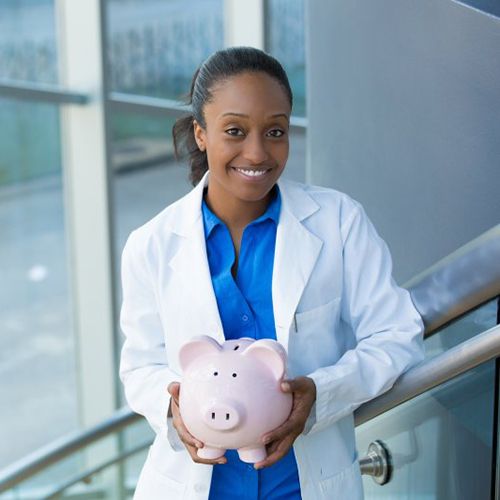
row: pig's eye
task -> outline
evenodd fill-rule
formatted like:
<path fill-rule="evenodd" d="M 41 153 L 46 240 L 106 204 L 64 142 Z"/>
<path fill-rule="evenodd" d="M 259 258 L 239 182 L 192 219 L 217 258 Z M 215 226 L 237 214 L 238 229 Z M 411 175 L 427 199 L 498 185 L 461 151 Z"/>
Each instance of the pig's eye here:
<path fill-rule="evenodd" d="M 214 376 L 218 376 L 218 372 L 216 372 L 218 371 L 214 372 L 213 376 L 214 374 Z"/>
<path fill-rule="evenodd" d="M 232 374 L 233 377 L 237 377 L 237 374 L 235 373 Z"/>
<path fill-rule="evenodd" d="M 237 349 L 238 351 L 239 345 L 236 345 L 234 348 L 235 352 Z"/>

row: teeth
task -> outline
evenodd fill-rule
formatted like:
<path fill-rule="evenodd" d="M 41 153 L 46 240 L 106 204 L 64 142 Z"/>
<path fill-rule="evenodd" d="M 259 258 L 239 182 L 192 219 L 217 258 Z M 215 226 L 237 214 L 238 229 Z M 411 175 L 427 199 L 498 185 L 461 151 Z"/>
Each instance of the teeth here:
<path fill-rule="evenodd" d="M 238 168 L 236 168 L 236 170 L 246 175 L 251 176 L 260 176 L 265 174 L 266 172 L 266 170 L 249 170 Z"/>

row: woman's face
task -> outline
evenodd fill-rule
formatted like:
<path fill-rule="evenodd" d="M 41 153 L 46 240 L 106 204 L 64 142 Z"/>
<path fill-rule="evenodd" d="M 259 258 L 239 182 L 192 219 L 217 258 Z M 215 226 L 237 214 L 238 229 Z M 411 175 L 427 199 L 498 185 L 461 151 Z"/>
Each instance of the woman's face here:
<path fill-rule="evenodd" d="M 216 85 L 212 90 L 213 99 L 204 106 L 205 130 L 195 120 L 194 125 L 196 141 L 201 150 L 206 150 L 210 174 L 209 196 L 222 200 L 236 199 L 247 202 L 264 200 L 280 176 L 285 166 L 289 151 L 289 121 L 291 110 L 287 95 L 277 80 L 262 72 L 246 72 L 230 78 Z"/>

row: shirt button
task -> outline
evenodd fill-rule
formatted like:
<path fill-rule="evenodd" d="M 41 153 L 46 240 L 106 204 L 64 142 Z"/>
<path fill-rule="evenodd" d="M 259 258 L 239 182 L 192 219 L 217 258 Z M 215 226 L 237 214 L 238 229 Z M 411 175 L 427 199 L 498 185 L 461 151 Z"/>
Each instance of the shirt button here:
<path fill-rule="evenodd" d="M 242 314 L 242 319 L 244 322 L 248 321 L 249 318 L 248 317 L 245 313 L 243 316 Z"/>

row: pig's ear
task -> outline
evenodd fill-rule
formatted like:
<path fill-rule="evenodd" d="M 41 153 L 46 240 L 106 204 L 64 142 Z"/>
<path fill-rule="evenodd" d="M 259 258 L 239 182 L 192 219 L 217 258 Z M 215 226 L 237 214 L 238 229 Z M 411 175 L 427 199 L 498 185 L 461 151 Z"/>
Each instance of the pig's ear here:
<path fill-rule="evenodd" d="M 242 356 L 251 357 L 255 358 L 259 360 L 271 369 L 277 380 L 281 379 L 285 373 L 286 363 L 286 353 L 283 347 L 277 342 L 266 339 L 261 339 L 250 345 L 242 354 Z"/>
<path fill-rule="evenodd" d="M 190 364 L 200 357 L 205 355 L 219 352 L 221 348 L 220 344 L 214 339 L 208 336 L 198 336 L 200 337 L 195 337 L 182 346 L 179 352 L 179 359 L 182 370 L 185 371 Z"/>

